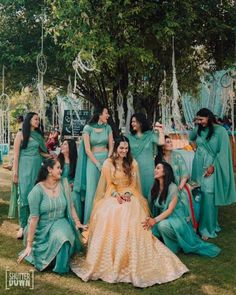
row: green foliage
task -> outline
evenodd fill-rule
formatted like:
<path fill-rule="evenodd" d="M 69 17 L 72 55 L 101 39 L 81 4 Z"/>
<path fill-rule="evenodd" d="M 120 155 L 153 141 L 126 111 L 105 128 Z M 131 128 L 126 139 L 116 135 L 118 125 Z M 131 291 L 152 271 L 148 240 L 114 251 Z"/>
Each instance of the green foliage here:
<path fill-rule="evenodd" d="M 0 1 L 0 50 L 2 54 L 0 58 L 0 63 L 5 64 L 10 68 L 12 83 L 15 87 L 20 82 L 24 84 L 32 81 L 32 77 L 36 78 L 36 57 L 40 50 L 42 7 L 46 14 L 44 25 L 46 31 L 44 38 L 44 50 L 48 63 L 48 68 L 45 78 L 46 83 L 58 86 L 66 86 L 68 74 L 73 75 L 72 62 L 81 49 L 93 54 L 96 60 L 97 71 L 90 73 L 83 74 L 83 80 L 78 80 L 77 91 L 94 104 L 108 104 L 116 109 L 116 95 L 120 88 L 125 97 L 129 89 L 133 92 L 137 105 L 147 108 L 148 114 L 152 115 L 154 106 L 158 98 L 158 93 L 165 69 L 167 76 L 167 88 L 171 93 L 172 65 L 171 61 L 172 51 L 172 37 L 175 37 L 176 68 L 180 91 L 196 91 L 200 76 L 204 69 L 203 65 L 213 59 L 217 69 L 221 69 L 233 63 L 235 56 L 235 39 L 236 29 L 235 22 L 236 8 L 233 0 L 211 0 L 207 1 L 177 0 L 173 1 L 155 0 L 139 0 L 135 1 L 121 0 L 52 0 L 45 1 L 43 8 L 43 1 L 12 1 Z"/>

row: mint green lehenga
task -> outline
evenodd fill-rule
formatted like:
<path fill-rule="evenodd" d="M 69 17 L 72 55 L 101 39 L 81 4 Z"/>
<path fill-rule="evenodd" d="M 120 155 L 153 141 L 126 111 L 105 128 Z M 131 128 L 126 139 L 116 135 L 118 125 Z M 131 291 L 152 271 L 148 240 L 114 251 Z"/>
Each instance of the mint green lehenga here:
<path fill-rule="evenodd" d="M 94 163 L 90 159 L 87 155 L 85 151 L 84 141 L 82 140 L 79 147 L 75 178 L 74 177 L 73 199 L 76 211 L 81 221 L 85 224 L 89 222 L 91 213 L 93 206 L 93 202 L 98 183 L 100 176 L 100 172 Z M 100 125 L 94 124 L 92 125 L 86 125 L 83 130 L 83 134 L 88 134 L 90 138 L 90 143 L 91 151 L 93 147 L 94 148 L 108 148 L 109 136 L 112 132 L 110 125 L 106 124 Z M 103 151 L 99 152 L 95 152 L 93 153 L 95 157 L 99 162 L 102 165 L 108 156 L 108 151 Z M 96 129 L 102 129 L 102 132 L 97 132 Z"/>
<path fill-rule="evenodd" d="M 37 270 L 42 271 L 50 265 L 53 264 L 53 271 L 59 273 L 65 273 L 69 271 L 69 266 L 70 258 L 75 251 L 80 252 L 82 249 L 82 244 L 80 241 L 80 234 L 75 228 L 71 213 L 71 201 L 69 193 L 67 193 L 68 189 L 66 189 L 64 184 L 65 180 L 60 183 L 60 191 L 58 197 L 51 197 L 47 195 L 41 184 L 37 184 L 29 194 L 30 217 L 36 216 L 40 218 L 37 225 L 32 248 L 31 256 L 24 258 L 29 262 L 34 265 Z M 26 228 L 26 234 L 28 229 Z"/>

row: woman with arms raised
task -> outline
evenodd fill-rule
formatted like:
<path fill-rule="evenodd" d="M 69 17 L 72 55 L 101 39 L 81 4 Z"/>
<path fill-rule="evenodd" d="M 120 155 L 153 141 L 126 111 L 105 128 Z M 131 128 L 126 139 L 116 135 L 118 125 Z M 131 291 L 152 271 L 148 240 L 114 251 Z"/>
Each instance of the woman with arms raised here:
<path fill-rule="evenodd" d="M 183 202 L 184 207 L 184 211 L 186 218 L 191 219 L 193 225 L 196 231 L 198 225 L 193 206 L 192 199 L 191 191 L 187 185 L 188 179 L 189 181 L 190 175 L 186 163 L 182 155 L 178 151 L 174 151 L 172 141 L 169 136 L 165 135 L 165 144 L 158 147 L 158 153 L 155 159 L 155 165 L 164 161 L 170 164 L 173 170 L 174 176 L 174 181 L 178 188 L 179 192 L 179 201 Z M 155 205 L 153 209 L 155 212 Z"/>
<path fill-rule="evenodd" d="M 131 117 L 130 126 L 130 132 L 127 136 L 130 142 L 131 151 L 134 158 L 138 163 L 140 172 L 141 184 L 143 196 L 150 201 L 149 197 L 150 197 L 151 190 L 153 183 L 153 172 L 155 167 L 154 162 L 154 156 L 156 153 L 157 145 L 163 145 L 165 141 L 164 138 L 163 126 L 156 122 L 154 126 L 154 130 L 152 130 L 150 125 L 145 115 L 141 113 L 136 113 Z"/>

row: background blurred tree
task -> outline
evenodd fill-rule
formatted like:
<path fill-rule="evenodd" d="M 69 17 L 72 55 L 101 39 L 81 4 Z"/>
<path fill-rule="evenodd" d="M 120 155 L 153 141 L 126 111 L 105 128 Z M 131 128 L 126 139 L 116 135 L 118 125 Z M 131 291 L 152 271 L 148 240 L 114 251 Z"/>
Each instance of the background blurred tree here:
<path fill-rule="evenodd" d="M 0 49 L 3 53 L 0 57 L 0 62 L 6 64 L 10 69 L 12 83 L 15 87 L 20 82 L 24 84 L 32 82 L 32 77 L 36 77 L 36 68 L 35 63 L 36 57 L 40 50 L 40 46 L 42 7 L 46 11 L 45 25 L 47 33 L 44 39 L 45 54 L 48 58 L 48 68 L 45 78 L 46 83 L 58 86 L 66 86 L 68 74 L 73 75 L 72 62 L 81 49 L 93 53 L 98 71 L 83 74 L 83 80 L 78 80 L 77 87 L 77 93 L 82 95 L 95 105 L 108 104 L 116 110 L 117 102 L 117 90 L 121 90 L 125 98 L 129 89 L 134 95 L 136 108 L 145 108 L 147 113 L 151 117 L 157 104 L 159 88 L 163 78 L 164 69 L 167 74 L 167 85 L 170 90 L 172 74 L 171 58 L 172 54 L 172 37 L 175 37 L 176 61 L 177 75 L 180 91 L 196 91 L 200 76 L 203 72 L 206 64 L 213 61 L 214 67 L 207 67 L 208 72 L 226 67 L 234 63 L 235 53 L 235 18 L 236 12 L 235 1 L 229 0 L 200 0 L 196 1 L 184 0 L 166 1 L 150 0 L 124 1 L 94 0 L 62 0 L 46 1 L 43 7 L 43 1 L 9 1 L 2 1 L 0 12 Z M 118 117 L 116 112 L 116 122 Z"/>

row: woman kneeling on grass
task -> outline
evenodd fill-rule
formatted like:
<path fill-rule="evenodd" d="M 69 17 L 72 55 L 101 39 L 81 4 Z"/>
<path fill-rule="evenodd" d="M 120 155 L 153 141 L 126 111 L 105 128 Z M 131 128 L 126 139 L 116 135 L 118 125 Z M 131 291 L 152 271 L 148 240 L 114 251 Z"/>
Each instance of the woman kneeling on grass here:
<path fill-rule="evenodd" d="M 185 210 L 184 205 L 181 201 L 181 195 L 178 190 L 177 186 L 174 182 L 174 175 L 171 166 L 165 162 L 160 162 L 156 167 L 154 172 L 155 182 L 152 191 L 152 203 L 156 208 L 159 214 L 154 218 L 147 217 L 143 224 L 145 229 L 153 228 L 153 234 L 158 237 L 162 238 L 166 246 L 176 254 L 181 249 L 186 253 L 193 253 L 205 256 L 214 257 L 218 255 L 221 250 L 216 245 L 202 241 L 198 235 L 195 232 L 190 222 L 187 221 L 184 212 Z"/>
<path fill-rule="evenodd" d="M 66 179 L 61 180 L 61 170 L 60 161 L 53 159 L 48 159 L 43 162 L 39 173 L 37 183 L 30 193 L 29 198 L 30 215 L 27 230 L 27 245 L 25 250 L 21 252 L 18 261 L 21 262 L 24 258 L 35 266 L 40 272 L 50 265 L 53 265 L 53 271 L 59 273 L 65 273 L 69 271 L 69 261 L 72 254 L 81 250 L 82 246 L 79 237 L 78 228 L 86 229 L 87 227 L 81 224 L 70 198 L 70 191 L 68 183 Z"/>

